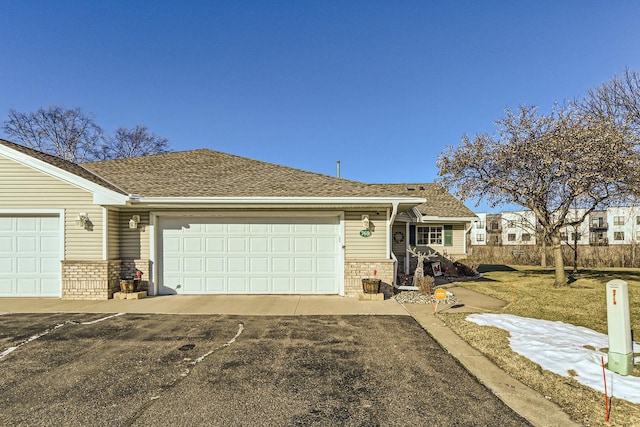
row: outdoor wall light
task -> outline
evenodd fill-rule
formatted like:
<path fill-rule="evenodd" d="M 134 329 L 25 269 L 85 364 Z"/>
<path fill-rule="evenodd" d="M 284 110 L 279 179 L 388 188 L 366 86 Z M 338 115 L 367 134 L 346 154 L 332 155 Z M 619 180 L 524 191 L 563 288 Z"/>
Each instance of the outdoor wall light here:
<path fill-rule="evenodd" d="M 362 215 L 362 219 L 363 227 L 364 230 L 369 230 L 370 228 L 370 224 L 369 215 Z"/>
<path fill-rule="evenodd" d="M 81 227 L 85 229 L 87 229 L 91 226 L 91 222 L 89 218 L 87 213 L 79 213 L 75 221 L 76 226 Z"/>
<path fill-rule="evenodd" d="M 129 228 L 132 229 L 136 229 L 140 220 L 140 216 L 138 215 L 133 215 L 131 219 L 129 221 Z"/>

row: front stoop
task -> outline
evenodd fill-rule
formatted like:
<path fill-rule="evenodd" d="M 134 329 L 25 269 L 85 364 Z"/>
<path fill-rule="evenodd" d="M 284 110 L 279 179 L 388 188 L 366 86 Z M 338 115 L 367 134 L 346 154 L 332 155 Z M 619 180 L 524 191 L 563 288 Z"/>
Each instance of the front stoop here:
<path fill-rule="evenodd" d="M 147 291 L 141 291 L 137 292 L 127 292 L 129 293 L 121 292 L 115 292 L 113 295 L 113 299 L 122 300 L 132 300 L 145 298 L 147 295 Z"/>
<path fill-rule="evenodd" d="M 357 292 L 358 300 L 363 301 L 383 301 L 384 299 L 384 293 L 379 293 L 371 294 L 369 293 Z"/>

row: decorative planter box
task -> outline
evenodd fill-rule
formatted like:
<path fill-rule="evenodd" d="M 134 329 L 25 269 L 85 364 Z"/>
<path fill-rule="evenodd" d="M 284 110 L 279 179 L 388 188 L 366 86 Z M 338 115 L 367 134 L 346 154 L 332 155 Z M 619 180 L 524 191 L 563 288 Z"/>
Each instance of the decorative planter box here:
<path fill-rule="evenodd" d="M 379 291 L 380 284 L 381 280 L 377 279 L 362 279 L 363 292 L 366 294 L 377 294 Z"/>

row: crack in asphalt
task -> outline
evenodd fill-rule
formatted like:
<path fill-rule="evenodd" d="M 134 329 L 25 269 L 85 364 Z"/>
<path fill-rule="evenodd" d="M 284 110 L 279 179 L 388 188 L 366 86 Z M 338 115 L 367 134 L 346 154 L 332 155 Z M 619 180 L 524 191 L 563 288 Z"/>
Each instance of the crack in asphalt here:
<path fill-rule="evenodd" d="M 14 351 L 23 346 L 64 326 L 69 324 L 73 324 L 88 325 L 96 323 L 109 319 L 125 314 L 126 313 L 118 313 L 113 315 L 107 316 L 93 321 L 85 322 L 79 322 L 71 320 L 68 320 L 63 323 L 58 324 L 52 327 L 47 329 L 41 333 L 35 334 L 25 340 L 18 345 L 9 347 L 0 353 L 0 360 L 7 356 Z"/>
<path fill-rule="evenodd" d="M 163 387 L 158 393 L 153 396 L 144 404 L 140 408 L 137 412 L 124 423 L 125 426 L 132 426 L 151 406 L 156 400 L 160 399 L 162 393 L 172 389 L 185 379 L 191 372 L 190 368 L 185 368 L 180 374 L 180 376 L 170 384 Z M 225 343 L 217 347 L 194 360 L 186 358 L 181 361 L 189 361 L 190 366 L 194 366 L 215 352 L 223 349 L 233 344 L 236 340 L 244 331 L 244 323 L 240 322 L 238 325 L 238 330 L 235 336 Z"/>

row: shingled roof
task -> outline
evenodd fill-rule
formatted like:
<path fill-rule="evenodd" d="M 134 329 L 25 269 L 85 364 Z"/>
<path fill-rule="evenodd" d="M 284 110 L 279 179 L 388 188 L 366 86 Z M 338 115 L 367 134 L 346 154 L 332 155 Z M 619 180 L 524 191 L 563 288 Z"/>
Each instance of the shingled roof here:
<path fill-rule="evenodd" d="M 426 202 L 416 207 L 423 215 L 428 216 L 448 218 L 468 218 L 477 216 L 461 202 L 439 184 L 435 183 L 423 183 L 421 184 L 370 184 L 373 188 L 383 189 L 394 192 L 399 195 L 422 198 L 426 199 Z"/>
<path fill-rule="evenodd" d="M 46 163 L 99 185 L 110 190 L 123 194 L 127 194 L 123 189 L 119 188 L 111 183 L 92 172 L 86 169 L 80 165 L 27 147 L 1 139 L 0 140 L 0 144 L 19 152 Z"/>
<path fill-rule="evenodd" d="M 396 198 L 400 195 L 391 188 L 376 187 L 363 183 L 264 162 L 206 149 L 199 149 L 190 151 L 176 152 L 139 157 L 88 163 L 83 163 L 84 167 L 125 189 L 130 193 L 149 198 L 156 197 L 363 197 L 375 197 Z M 420 197 L 417 193 L 408 196 Z"/>

